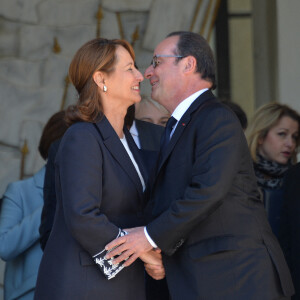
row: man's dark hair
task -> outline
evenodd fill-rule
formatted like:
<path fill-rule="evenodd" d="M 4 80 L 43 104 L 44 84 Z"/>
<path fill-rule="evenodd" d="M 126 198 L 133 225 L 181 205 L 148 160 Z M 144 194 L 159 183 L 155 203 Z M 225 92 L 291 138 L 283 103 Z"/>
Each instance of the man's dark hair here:
<path fill-rule="evenodd" d="M 237 104 L 233 102 L 229 101 L 227 101 L 223 100 L 222 103 L 229 107 L 236 115 L 238 118 L 240 122 L 243 129 L 244 131 L 247 128 L 248 124 L 248 122 L 246 114 L 241 107 Z"/>
<path fill-rule="evenodd" d="M 212 89 L 216 89 L 215 74 L 215 67 L 214 56 L 212 51 L 207 41 L 200 35 L 196 33 L 187 31 L 176 31 L 178 32 L 173 32 L 167 35 L 167 37 L 175 36 L 179 36 L 179 40 L 177 44 L 177 51 L 176 55 L 179 55 L 184 57 L 188 56 L 192 56 L 196 58 L 197 64 L 197 72 L 201 73 L 201 78 L 206 80 L 212 83 Z"/>

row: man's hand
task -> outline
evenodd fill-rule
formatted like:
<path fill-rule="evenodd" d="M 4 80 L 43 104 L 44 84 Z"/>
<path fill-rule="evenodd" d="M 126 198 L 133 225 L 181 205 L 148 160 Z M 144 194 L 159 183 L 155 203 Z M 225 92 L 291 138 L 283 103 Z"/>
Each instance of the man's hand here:
<path fill-rule="evenodd" d="M 160 265 L 146 264 L 146 263 L 144 264 L 146 272 L 154 279 L 156 280 L 160 280 L 164 278 L 165 276 L 165 270 L 163 266 L 164 265 Z"/>
<path fill-rule="evenodd" d="M 116 247 L 116 248 L 107 254 L 106 257 L 108 259 L 117 255 L 121 254 L 120 256 L 113 260 L 114 264 L 120 263 L 122 260 L 128 259 L 124 264 L 125 268 L 130 265 L 141 255 L 146 252 L 150 251 L 152 248 L 151 244 L 148 241 L 144 233 L 144 227 L 138 227 L 130 229 L 125 229 L 125 231 L 130 232 L 124 236 L 114 240 L 106 245 L 105 249 L 110 250 Z"/>
<path fill-rule="evenodd" d="M 141 255 L 140 258 L 144 263 L 145 269 L 150 276 L 154 279 L 156 280 L 160 280 L 164 278 L 165 276 L 165 270 L 162 261 L 161 249 L 157 248 Z"/>
<path fill-rule="evenodd" d="M 162 260 L 161 250 L 159 248 L 155 248 L 157 249 L 154 249 L 142 254 L 139 258 L 146 264 L 150 264 L 154 265 L 161 266 L 163 265 Z"/>

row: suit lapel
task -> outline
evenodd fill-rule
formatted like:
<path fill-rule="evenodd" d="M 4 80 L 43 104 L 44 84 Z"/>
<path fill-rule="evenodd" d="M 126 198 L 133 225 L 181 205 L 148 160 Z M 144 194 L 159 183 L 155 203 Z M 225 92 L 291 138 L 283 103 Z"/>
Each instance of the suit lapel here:
<path fill-rule="evenodd" d="M 139 195 L 142 197 L 143 190 L 141 182 L 136 170 L 128 154 L 118 136 L 105 116 L 103 116 L 102 120 L 95 124 L 103 140 L 103 142 L 108 150 L 114 158 L 116 160 L 132 181 L 138 191 Z"/>
<path fill-rule="evenodd" d="M 162 157 L 160 157 L 156 174 L 158 174 L 161 168 L 172 151 L 185 129 L 188 125 L 192 117 L 193 112 L 197 110 L 204 105 L 204 103 L 210 99 L 215 97 L 210 90 L 208 90 L 199 96 L 191 105 L 179 121 L 171 139 L 165 151 L 164 152 Z"/>

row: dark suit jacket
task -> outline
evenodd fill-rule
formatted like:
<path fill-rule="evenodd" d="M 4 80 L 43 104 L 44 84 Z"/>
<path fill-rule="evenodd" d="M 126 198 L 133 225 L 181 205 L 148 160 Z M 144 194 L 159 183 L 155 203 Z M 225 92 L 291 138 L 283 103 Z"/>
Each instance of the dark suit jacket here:
<path fill-rule="evenodd" d="M 55 177 L 55 168 L 54 163 L 55 159 L 61 140 L 61 138 L 51 144 L 48 154 L 48 158 L 46 166 L 45 178 L 44 185 L 44 205 L 41 220 L 41 224 L 39 229 L 40 235 L 40 242 L 42 250 L 44 250 L 50 234 L 52 229 L 55 213 L 56 206 Z M 160 140 L 164 127 L 147 122 L 138 120 L 135 120 L 141 146 L 142 152 L 141 150 L 140 154 L 143 160 L 145 166 L 149 173 L 155 164 L 160 145 Z"/>
<path fill-rule="evenodd" d="M 35 299 L 51 300 L 56 299 L 90 299 L 145 299 L 144 282 L 144 272 L 143 263 L 139 261 L 121 271 L 114 279 L 108 281 L 93 262 L 92 256 L 104 249 L 105 245 L 117 236 L 119 228 L 125 228 L 143 225 L 144 221 L 142 210 L 144 201 L 142 185 L 137 173 L 127 153 L 117 135 L 106 118 L 104 116 L 101 121 L 95 124 L 85 122 L 72 125 L 65 134 L 62 140 L 56 157 L 55 180 L 57 200 L 57 207 L 52 231 L 45 249 L 39 271 L 36 290 Z M 139 157 L 137 148 L 129 132 L 125 130 L 127 141 L 145 179 L 147 181 L 147 174 Z"/>
<path fill-rule="evenodd" d="M 238 120 L 231 110 L 218 102 L 209 90 L 200 96 L 190 107 L 179 122 L 163 156 L 158 166 L 157 172 L 150 184 L 150 200 L 148 209 L 152 212 L 153 221 L 147 225 L 148 233 L 162 250 L 167 280 L 172 300 L 192 299 L 244 299 L 276 299 L 293 293 L 293 287 L 288 269 L 280 247 L 268 223 L 263 204 L 259 197 L 256 181 L 245 136 Z"/>
<path fill-rule="evenodd" d="M 281 219 L 281 227 L 279 231 L 279 240 L 290 268 L 295 288 L 296 294 L 291 298 L 294 300 L 300 300 L 300 186 L 299 182 L 300 176 L 300 163 L 298 163 L 288 171 L 285 178 L 284 187 L 284 192 L 283 199 L 284 197 L 283 211 Z"/>
<path fill-rule="evenodd" d="M 141 147 L 141 149 L 151 151 L 159 151 L 160 146 L 160 142 L 161 136 L 164 130 L 164 127 L 148 122 L 143 121 L 135 119 L 136 127 L 139 135 L 139 139 Z"/>

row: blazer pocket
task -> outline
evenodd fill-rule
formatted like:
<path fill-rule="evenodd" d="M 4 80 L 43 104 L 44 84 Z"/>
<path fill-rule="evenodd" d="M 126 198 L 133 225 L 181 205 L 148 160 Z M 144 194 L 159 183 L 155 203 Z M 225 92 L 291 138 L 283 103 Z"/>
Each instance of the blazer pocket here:
<path fill-rule="evenodd" d="M 188 248 L 189 254 L 189 256 L 193 259 L 199 259 L 206 256 L 220 252 L 228 251 L 233 250 L 237 250 L 238 248 L 236 238 L 237 237 L 228 235 L 229 236 L 219 236 L 203 240 L 197 243 L 192 245 Z"/>
<path fill-rule="evenodd" d="M 88 266 L 95 265 L 95 263 L 90 255 L 86 252 L 80 252 L 79 254 L 80 260 L 80 264 L 83 266 Z"/>

